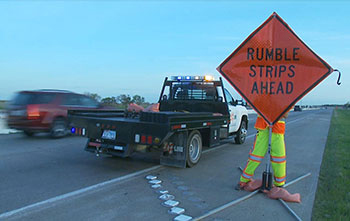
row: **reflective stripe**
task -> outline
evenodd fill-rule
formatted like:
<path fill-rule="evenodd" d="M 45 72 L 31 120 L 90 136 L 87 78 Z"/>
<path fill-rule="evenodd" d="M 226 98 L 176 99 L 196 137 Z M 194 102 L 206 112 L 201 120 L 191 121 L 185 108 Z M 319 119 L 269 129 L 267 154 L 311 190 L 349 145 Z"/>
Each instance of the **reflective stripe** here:
<path fill-rule="evenodd" d="M 250 155 L 258 158 L 263 159 L 265 157 L 257 155 L 250 153 Z"/>
<path fill-rule="evenodd" d="M 286 160 L 285 156 L 279 157 L 277 157 L 271 156 L 271 161 L 278 163 L 282 163 L 282 162 L 286 161 Z"/>
<path fill-rule="evenodd" d="M 285 160 L 281 162 L 279 162 L 271 161 L 271 163 L 279 164 L 286 163 L 286 160 Z"/>
<path fill-rule="evenodd" d="M 257 163 L 261 163 L 261 161 L 260 160 L 256 160 L 249 157 L 249 161 L 252 161 Z"/>
<path fill-rule="evenodd" d="M 277 157 L 275 156 L 271 156 L 271 159 L 274 161 L 280 162 L 284 160 L 286 160 L 285 156 Z"/>
<path fill-rule="evenodd" d="M 262 156 L 258 156 L 253 154 L 250 154 L 249 159 L 257 162 L 261 162 L 263 158 Z"/>
<path fill-rule="evenodd" d="M 247 179 L 251 179 L 253 175 L 254 174 L 248 174 L 243 171 L 242 176 L 243 177 Z"/>
<path fill-rule="evenodd" d="M 247 179 L 251 179 L 252 176 L 248 176 L 243 173 L 242 176 L 243 177 Z"/>
<path fill-rule="evenodd" d="M 286 176 L 282 177 L 274 177 L 276 182 L 279 182 L 280 183 L 285 181 L 286 180 Z"/>

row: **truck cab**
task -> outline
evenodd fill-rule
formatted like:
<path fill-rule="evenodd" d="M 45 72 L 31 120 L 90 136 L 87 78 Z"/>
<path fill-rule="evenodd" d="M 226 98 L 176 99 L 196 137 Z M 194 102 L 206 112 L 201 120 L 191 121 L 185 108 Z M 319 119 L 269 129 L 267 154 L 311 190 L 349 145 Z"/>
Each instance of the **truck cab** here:
<path fill-rule="evenodd" d="M 224 86 L 221 78 L 218 80 L 214 80 L 213 76 L 175 76 L 170 79 L 166 78 L 164 82 L 162 91 L 159 100 L 160 108 L 159 106 L 159 111 L 169 111 L 192 112 L 211 112 L 217 114 L 228 115 L 230 120 L 226 126 L 225 124 L 220 132 L 222 136 L 220 137 L 227 137 L 234 134 L 236 143 L 241 144 L 245 142 L 247 132 L 248 120 L 248 113 L 242 101 L 235 100 L 230 93 Z"/>

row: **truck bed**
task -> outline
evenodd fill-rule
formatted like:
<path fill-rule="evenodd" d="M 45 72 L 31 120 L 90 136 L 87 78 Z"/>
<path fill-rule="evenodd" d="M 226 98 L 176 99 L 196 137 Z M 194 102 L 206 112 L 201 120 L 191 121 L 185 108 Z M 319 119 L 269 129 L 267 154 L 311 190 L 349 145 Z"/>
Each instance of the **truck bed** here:
<path fill-rule="evenodd" d="M 194 113 L 182 112 L 173 112 L 169 111 L 159 112 L 142 112 L 137 115 L 130 114 L 126 118 L 123 110 L 117 110 L 69 110 L 68 115 L 71 127 L 78 128 L 74 132 L 87 137 L 96 139 L 100 139 L 104 129 L 115 130 L 121 136 L 117 136 L 116 142 L 129 143 L 135 143 L 135 134 L 150 134 L 158 136 L 162 140 L 169 133 L 177 131 L 204 128 L 211 126 L 220 126 L 226 124 L 230 118 L 221 114 L 206 112 L 198 112 Z M 79 131 L 84 129 L 84 134 Z"/>

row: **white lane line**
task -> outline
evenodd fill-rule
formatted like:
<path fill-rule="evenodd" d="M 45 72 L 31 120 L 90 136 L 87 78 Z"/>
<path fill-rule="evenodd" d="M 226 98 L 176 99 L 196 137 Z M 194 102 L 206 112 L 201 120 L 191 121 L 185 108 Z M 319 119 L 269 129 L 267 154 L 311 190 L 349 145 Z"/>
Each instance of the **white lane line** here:
<path fill-rule="evenodd" d="M 51 198 L 46 200 L 29 205 L 21 208 L 10 211 L 0 214 L 0 220 L 4 219 L 4 220 L 14 215 L 27 212 L 30 210 L 52 203 L 62 200 L 85 193 L 91 191 L 92 191 L 110 184 L 116 183 L 122 181 L 138 176 L 144 173 L 148 173 L 149 172 L 163 167 L 162 165 L 158 165 L 142 170 L 123 176 L 110 180 L 100 183 L 84 188 L 71 192 Z"/>
<path fill-rule="evenodd" d="M 305 119 L 308 117 L 302 117 L 304 118 L 299 118 L 291 121 L 287 121 L 286 123 L 287 125 L 291 123 L 294 123 Z"/>

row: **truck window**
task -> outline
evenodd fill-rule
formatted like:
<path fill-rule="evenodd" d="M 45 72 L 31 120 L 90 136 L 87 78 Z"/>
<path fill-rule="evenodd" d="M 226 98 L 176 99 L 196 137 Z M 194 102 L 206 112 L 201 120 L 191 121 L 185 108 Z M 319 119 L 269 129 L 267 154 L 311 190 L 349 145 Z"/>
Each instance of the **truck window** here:
<path fill-rule="evenodd" d="M 225 89 L 225 94 L 227 101 L 227 103 L 232 103 L 233 104 L 234 103 L 234 99 L 233 98 L 227 89 Z"/>
<path fill-rule="evenodd" d="M 217 85 L 216 90 L 218 94 L 218 100 L 221 102 L 225 101 L 224 100 L 223 90 L 222 86 L 218 86 Z"/>
<path fill-rule="evenodd" d="M 162 100 L 166 101 L 166 100 L 170 99 L 170 85 L 169 87 L 168 85 L 164 87 L 164 89 L 161 99 Z"/>
<path fill-rule="evenodd" d="M 216 88 L 213 82 L 175 82 L 172 84 L 171 93 L 171 98 L 174 100 L 215 100 L 217 99 L 217 95 Z"/>

